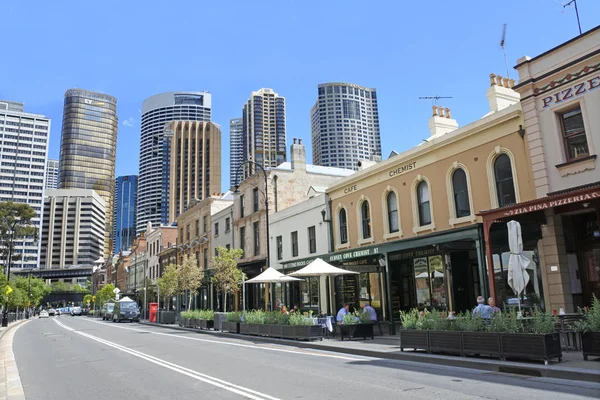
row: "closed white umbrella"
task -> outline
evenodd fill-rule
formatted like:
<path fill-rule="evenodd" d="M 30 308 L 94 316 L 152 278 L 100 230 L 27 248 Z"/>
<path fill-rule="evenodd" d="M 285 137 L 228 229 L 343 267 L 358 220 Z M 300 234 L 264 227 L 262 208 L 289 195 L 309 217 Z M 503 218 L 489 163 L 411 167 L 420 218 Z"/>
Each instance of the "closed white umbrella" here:
<path fill-rule="evenodd" d="M 529 281 L 529 275 L 526 270 L 531 261 L 523 254 L 523 244 L 521 232 L 521 226 L 519 222 L 513 220 L 508 222 L 508 237 L 510 254 L 508 270 L 508 284 L 519 298 L 519 311 L 520 309 L 520 295 L 525 289 Z"/>

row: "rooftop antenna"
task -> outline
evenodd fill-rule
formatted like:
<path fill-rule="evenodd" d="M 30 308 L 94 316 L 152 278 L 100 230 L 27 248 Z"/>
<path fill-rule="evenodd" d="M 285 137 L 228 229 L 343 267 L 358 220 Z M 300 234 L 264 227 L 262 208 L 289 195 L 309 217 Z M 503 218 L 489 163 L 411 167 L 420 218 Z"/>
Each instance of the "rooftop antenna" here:
<path fill-rule="evenodd" d="M 580 22 L 579 13 L 578 14 L 577 0 L 571 0 L 564 4 L 563 5 L 563 11 L 564 13 L 564 9 L 572 4 L 574 5 L 577 20 L 578 24 L 579 32 L 580 36 L 582 33 Z"/>
<path fill-rule="evenodd" d="M 500 46 L 502 47 L 504 55 L 506 71 L 506 75 L 509 79 L 510 78 L 508 65 L 507 58 L 506 48 L 505 44 L 506 34 L 507 25 L 506 22 L 503 26 L 502 39 L 501 37 Z"/>
<path fill-rule="evenodd" d="M 419 99 L 423 99 L 432 100 L 433 105 L 437 105 L 437 101 L 440 99 L 450 99 L 453 97 L 449 96 L 442 96 L 436 95 L 438 96 L 427 96 L 419 97 Z"/>

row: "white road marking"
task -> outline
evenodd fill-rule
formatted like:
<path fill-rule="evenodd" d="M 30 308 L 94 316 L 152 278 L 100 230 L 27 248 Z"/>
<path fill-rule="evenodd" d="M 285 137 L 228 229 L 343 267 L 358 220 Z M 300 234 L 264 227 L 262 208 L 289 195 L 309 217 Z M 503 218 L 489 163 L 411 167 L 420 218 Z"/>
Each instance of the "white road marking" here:
<path fill-rule="evenodd" d="M 350 361 L 364 361 L 366 358 L 357 358 L 339 355 L 304 351 L 279 348 L 257 345 L 250 345 L 239 343 L 228 342 L 223 340 L 217 340 L 205 339 L 167 333 L 152 331 L 109 324 L 98 321 L 94 321 L 87 319 L 81 319 L 88 322 L 100 324 L 108 327 L 153 334 L 179 338 L 188 340 L 192 340 L 215 344 L 257 349 L 258 348 L 270 351 L 281 352 L 319 357 L 332 358 Z"/>
<path fill-rule="evenodd" d="M 192 378 L 243 396 L 246 398 L 254 400 L 279 400 L 279 399 L 257 391 L 198 372 L 187 368 L 152 356 L 126 347 L 72 328 L 65 325 L 54 318 L 54 322 L 63 328 L 69 331 L 129 354 Z"/>

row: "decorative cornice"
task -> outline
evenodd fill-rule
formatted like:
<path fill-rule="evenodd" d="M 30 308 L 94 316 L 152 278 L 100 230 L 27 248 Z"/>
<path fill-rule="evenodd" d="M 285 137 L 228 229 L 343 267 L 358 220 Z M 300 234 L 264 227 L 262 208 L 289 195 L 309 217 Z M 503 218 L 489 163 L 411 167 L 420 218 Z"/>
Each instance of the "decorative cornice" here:
<path fill-rule="evenodd" d="M 545 92 L 552 89 L 556 86 L 560 85 L 568 81 L 579 78 L 582 74 L 583 75 L 587 74 L 596 70 L 600 70 L 600 63 L 590 66 L 586 66 L 578 72 L 574 73 L 569 73 L 561 79 L 552 81 L 548 84 L 542 87 L 534 89 L 534 94 L 537 95 Z"/>

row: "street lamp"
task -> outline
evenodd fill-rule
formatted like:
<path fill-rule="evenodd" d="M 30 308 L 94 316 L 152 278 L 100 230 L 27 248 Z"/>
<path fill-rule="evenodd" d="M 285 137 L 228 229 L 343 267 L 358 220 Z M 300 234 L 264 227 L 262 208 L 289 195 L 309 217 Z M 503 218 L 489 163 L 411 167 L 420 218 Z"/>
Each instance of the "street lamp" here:
<path fill-rule="evenodd" d="M 10 281 L 10 272 L 11 268 L 12 258 L 13 257 L 12 252 L 14 244 L 13 243 L 15 234 L 15 230 L 16 226 L 21 220 L 16 218 L 11 227 L 11 231 L 10 244 L 8 253 L 7 272 L 7 285 Z M 2 327 L 8 327 L 8 295 L 6 295 L 5 305 L 2 320 Z"/>
<path fill-rule="evenodd" d="M 269 208 L 268 185 L 268 180 L 267 173 L 263 166 L 255 162 L 250 160 L 246 160 L 239 165 L 236 171 L 236 175 L 235 176 L 239 178 L 239 175 L 240 169 L 246 164 L 252 165 L 259 168 L 262 172 L 264 177 L 264 181 L 265 185 L 263 194 L 265 198 L 266 226 L 266 252 L 267 250 L 266 259 L 266 265 L 268 269 L 270 266 L 270 242 L 269 219 Z M 235 189 L 234 193 L 239 193 L 239 179 L 238 180 Z M 245 301 L 245 296 L 243 300 Z"/>

